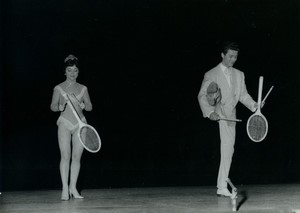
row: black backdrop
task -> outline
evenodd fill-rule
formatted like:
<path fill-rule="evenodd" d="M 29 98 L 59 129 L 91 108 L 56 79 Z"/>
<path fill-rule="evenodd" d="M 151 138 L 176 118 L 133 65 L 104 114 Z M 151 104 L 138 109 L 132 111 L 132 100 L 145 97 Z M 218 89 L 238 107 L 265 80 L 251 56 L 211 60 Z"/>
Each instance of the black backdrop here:
<path fill-rule="evenodd" d="M 207 0 L 135 0 L 63 1 L 11 0 L 1 2 L 1 169 L 0 181 L 2 190 L 23 190 L 60 188 L 60 183 L 56 120 L 60 114 L 49 111 L 53 87 L 64 80 L 63 59 L 68 54 L 73 53 L 80 59 L 80 75 L 78 81 L 88 86 L 94 110 L 86 113 L 87 120 L 99 130 L 102 140 L 102 148 L 98 154 L 84 153 L 78 188 L 205 185 L 215 185 L 219 162 L 219 140 L 217 124 L 203 118 L 197 100 L 197 95 L 205 72 L 220 62 L 220 45 L 225 40 L 234 40 L 240 43 L 241 51 L 236 67 L 245 72 L 248 92 L 256 99 L 259 75 L 265 76 L 264 95 L 273 84 L 274 89 L 262 111 L 269 121 L 269 134 L 262 143 L 251 142 L 246 133 L 246 121 L 252 113 L 239 103 L 237 116 L 244 121 L 237 125 L 237 139 L 231 173 L 232 180 L 237 184 L 291 183 L 300 181 L 300 153 L 298 114 L 299 67 L 300 5 L 298 0 L 273 1 Z"/>

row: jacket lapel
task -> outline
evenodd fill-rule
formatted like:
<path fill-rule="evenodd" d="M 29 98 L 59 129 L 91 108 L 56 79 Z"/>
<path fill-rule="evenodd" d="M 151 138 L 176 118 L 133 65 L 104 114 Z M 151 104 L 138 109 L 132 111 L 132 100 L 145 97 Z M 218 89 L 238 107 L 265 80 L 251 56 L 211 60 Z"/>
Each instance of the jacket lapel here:
<path fill-rule="evenodd" d="M 230 95 L 231 91 L 231 89 L 228 83 L 224 73 L 223 72 L 220 66 L 219 65 L 218 70 L 219 74 L 217 75 L 219 76 L 218 79 L 219 83 L 218 81 L 219 86 L 221 89 L 222 97 L 223 101 L 222 101 L 223 103 L 227 102 L 227 100 Z"/>
<path fill-rule="evenodd" d="M 235 90 L 237 87 L 237 78 L 236 73 L 234 69 L 235 68 L 232 68 L 231 77 L 231 90 L 233 95 L 235 95 L 236 91 Z"/>

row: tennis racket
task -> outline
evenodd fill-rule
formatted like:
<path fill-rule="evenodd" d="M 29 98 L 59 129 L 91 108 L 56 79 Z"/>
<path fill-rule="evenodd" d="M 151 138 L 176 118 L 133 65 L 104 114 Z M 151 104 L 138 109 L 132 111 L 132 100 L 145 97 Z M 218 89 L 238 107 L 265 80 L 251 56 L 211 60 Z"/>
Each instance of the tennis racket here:
<path fill-rule="evenodd" d="M 242 120 L 240 119 L 236 119 L 224 118 L 220 117 L 222 118 L 219 118 L 219 120 L 229 121 L 234 122 L 242 122 Z"/>
<path fill-rule="evenodd" d="M 78 128 L 78 137 L 81 143 L 86 150 L 90 152 L 95 153 L 99 151 L 101 147 L 101 140 L 99 136 L 99 135 L 95 129 L 95 128 L 88 124 L 82 122 L 79 115 L 74 106 L 69 95 L 67 93 L 66 95 L 68 99 L 67 103 L 71 109 L 78 122 L 79 127 Z"/>
<path fill-rule="evenodd" d="M 265 97 L 262 101 L 262 102 L 261 106 L 262 104 L 261 108 L 264 106 L 265 102 L 265 101 L 270 93 L 274 87 L 275 86 L 271 86 L 271 87 Z"/>
<path fill-rule="evenodd" d="M 247 122 L 247 132 L 250 139 L 255 142 L 261 142 L 266 137 L 268 130 L 268 124 L 267 120 L 263 114 L 261 112 L 261 107 L 262 101 L 261 101 L 263 86 L 263 76 L 260 76 L 259 81 L 258 97 L 257 106 L 258 104 L 256 112 L 251 116 L 249 118 Z"/>

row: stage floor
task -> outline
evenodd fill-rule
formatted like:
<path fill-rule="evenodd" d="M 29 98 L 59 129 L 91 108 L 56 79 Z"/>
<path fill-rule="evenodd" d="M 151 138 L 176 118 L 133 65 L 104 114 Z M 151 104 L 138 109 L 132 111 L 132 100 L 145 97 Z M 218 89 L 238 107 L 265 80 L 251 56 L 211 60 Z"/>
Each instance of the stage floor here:
<path fill-rule="evenodd" d="M 227 212 L 232 212 L 232 204 L 230 198 L 216 197 L 216 188 L 212 186 L 198 186 L 196 187 L 174 187 L 140 188 L 97 189 L 86 189 L 80 193 L 86 198 L 82 200 L 76 199 L 72 199 L 65 201 L 60 200 L 61 191 L 57 190 L 31 191 L 11 191 L 3 192 L 0 196 L 0 212 L 3 213 L 194 213 Z M 239 194 L 237 201 L 237 207 L 239 212 L 290 212 L 300 212 L 300 184 L 288 184 L 284 185 L 257 185 L 237 186 Z"/>

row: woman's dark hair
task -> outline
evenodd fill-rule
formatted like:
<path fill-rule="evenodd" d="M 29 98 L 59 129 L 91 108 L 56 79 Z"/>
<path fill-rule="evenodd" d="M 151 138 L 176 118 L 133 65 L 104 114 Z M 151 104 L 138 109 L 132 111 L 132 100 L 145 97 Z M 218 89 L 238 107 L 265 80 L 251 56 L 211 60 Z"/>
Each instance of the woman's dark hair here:
<path fill-rule="evenodd" d="M 78 67 L 78 58 L 71 54 L 67 56 L 64 61 L 65 65 L 65 67 L 72 66 L 76 65 L 74 66 Z"/>
<path fill-rule="evenodd" d="M 240 49 L 238 44 L 234 42 L 229 41 L 225 41 L 227 42 L 224 42 L 222 52 L 225 56 L 229 49 L 230 50 L 234 50 L 239 52 Z"/>

